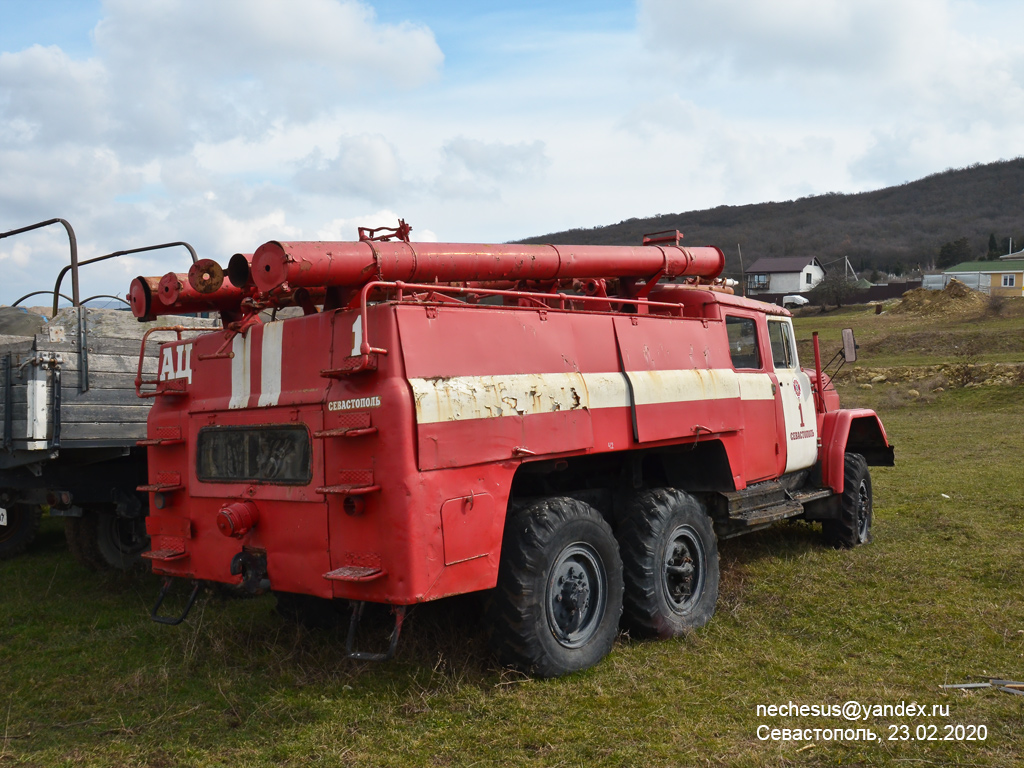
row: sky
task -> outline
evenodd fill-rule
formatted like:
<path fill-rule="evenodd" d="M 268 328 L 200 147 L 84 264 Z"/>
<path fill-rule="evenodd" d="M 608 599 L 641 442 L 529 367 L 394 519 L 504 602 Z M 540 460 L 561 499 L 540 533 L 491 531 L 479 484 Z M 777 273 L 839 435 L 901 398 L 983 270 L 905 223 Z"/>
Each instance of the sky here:
<path fill-rule="evenodd" d="M 601 226 L 629 218 L 891 186 L 950 168 L 1017 157 L 1024 153 L 1024 9 L 1019 0 L 704 0 L 535 0 L 464 2 L 436 0 L 0 0 L 0 232 L 61 216 L 74 225 L 82 258 L 182 239 L 221 264 L 270 240 L 352 240 L 357 226 L 412 225 L 412 240 L 502 242 L 571 228 Z M 49 290 L 68 257 L 67 235 L 58 226 L 0 240 L 0 303 L 11 303 L 31 290 Z M 188 252 L 176 247 L 150 257 L 122 257 L 82 268 L 82 296 L 125 293 L 133 276 L 188 270 Z"/>

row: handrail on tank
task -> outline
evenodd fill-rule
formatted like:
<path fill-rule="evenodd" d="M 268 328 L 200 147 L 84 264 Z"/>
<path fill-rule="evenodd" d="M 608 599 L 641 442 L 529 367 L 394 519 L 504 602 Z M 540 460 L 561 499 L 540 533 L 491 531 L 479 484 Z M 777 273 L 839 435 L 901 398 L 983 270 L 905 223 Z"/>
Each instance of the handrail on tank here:
<path fill-rule="evenodd" d="M 55 218 L 6 232 L 0 233 L 0 239 L 59 223 L 64 226 L 69 238 L 71 267 L 73 271 L 72 278 L 72 299 L 73 306 L 79 306 L 78 254 L 77 239 L 73 229 L 69 222 L 62 218 Z M 54 292 L 53 314 L 55 315 L 57 310 L 59 283 Z"/>
<path fill-rule="evenodd" d="M 89 259 L 78 263 L 77 258 L 73 265 L 64 267 L 58 275 L 54 289 L 54 295 L 53 314 L 56 315 L 57 309 L 57 296 L 59 292 L 61 283 L 68 270 L 74 267 L 72 278 L 76 300 L 73 306 L 79 306 L 77 287 L 77 267 L 125 255 L 180 246 L 184 247 L 189 251 L 193 264 L 198 261 L 198 255 L 194 248 L 186 242 L 180 241 L 118 251 Z"/>
<path fill-rule="evenodd" d="M 151 385 L 159 387 L 159 368 L 157 374 L 157 378 L 152 380 L 143 380 L 143 372 L 146 344 L 152 334 L 160 332 L 176 332 L 176 340 L 181 341 L 183 332 L 201 332 L 209 329 L 186 327 L 188 326 L 161 326 L 147 329 L 141 340 L 136 377 L 134 381 L 137 396 L 141 398 L 155 397 L 160 394 L 159 390 L 143 392 L 141 387 L 145 385 Z"/>
<path fill-rule="evenodd" d="M 537 301 L 538 305 L 529 309 L 568 311 L 567 303 L 589 303 L 597 307 L 603 307 L 611 303 L 633 305 L 640 315 L 651 308 L 681 311 L 681 305 L 677 303 L 655 301 L 643 298 L 586 296 L 561 292 L 556 294 L 500 289 L 490 289 L 468 286 L 410 283 L 402 281 L 371 281 L 361 287 L 358 302 L 360 313 L 360 336 L 359 355 L 362 359 L 360 370 L 368 366 L 371 354 L 388 354 L 388 349 L 373 347 L 369 341 L 368 307 L 370 294 L 376 289 L 396 290 L 398 302 L 403 300 L 406 291 L 425 292 L 431 295 L 440 293 L 473 294 L 480 296 L 496 296 Z M 558 307 L 543 302 L 551 300 L 557 301 Z M 522 307 L 500 307 L 504 309 L 522 309 Z M 356 306 L 353 299 L 352 307 Z"/>

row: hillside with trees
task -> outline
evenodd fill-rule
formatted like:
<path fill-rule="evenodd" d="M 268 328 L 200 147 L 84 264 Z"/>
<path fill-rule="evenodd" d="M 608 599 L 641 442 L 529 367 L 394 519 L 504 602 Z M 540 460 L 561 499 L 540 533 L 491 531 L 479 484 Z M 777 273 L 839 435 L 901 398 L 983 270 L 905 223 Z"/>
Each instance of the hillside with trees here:
<path fill-rule="evenodd" d="M 847 256 L 856 270 L 900 274 L 976 259 L 995 258 L 1007 252 L 1011 237 L 1015 251 L 1024 246 L 1024 158 L 949 170 L 897 186 L 856 194 L 831 193 L 788 201 L 724 207 L 630 219 L 612 225 L 559 232 L 523 240 L 527 243 L 582 244 L 640 244 L 643 234 L 674 228 L 684 232 L 686 245 L 717 245 L 727 254 L 727 274 L 739 274 L 739 248 L 747 267 L 758 258 L 815 255 L 824 265 Z"/>

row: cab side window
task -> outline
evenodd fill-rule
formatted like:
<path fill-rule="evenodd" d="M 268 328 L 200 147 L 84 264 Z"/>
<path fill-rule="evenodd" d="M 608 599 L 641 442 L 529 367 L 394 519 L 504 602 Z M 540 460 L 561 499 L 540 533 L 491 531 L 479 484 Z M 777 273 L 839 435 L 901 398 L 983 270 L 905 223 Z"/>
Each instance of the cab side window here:
<path fill-rule="evenodd" d="M 773 361 L 775 369 L 792 369 L 798 367 L 796 354 L 791 332 L 788 323 L 777 321 L 768 321 L 768 329 Z"/>
<path fill-rule="evenodd" d="M 762 364 L 758 345 L 756 324 L 754 319 L 726 316 L 726 325 L 731 359 L 735 369 L 760 369 Z"/>

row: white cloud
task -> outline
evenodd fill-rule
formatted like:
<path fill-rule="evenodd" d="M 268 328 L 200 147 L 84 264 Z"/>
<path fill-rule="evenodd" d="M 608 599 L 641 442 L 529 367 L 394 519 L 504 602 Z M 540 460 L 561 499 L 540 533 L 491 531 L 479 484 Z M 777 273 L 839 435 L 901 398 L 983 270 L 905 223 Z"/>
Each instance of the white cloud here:
<path fill-rule="evenodd" d="M 291 0 L 285 4 L 276 0 L 165 0 L 141 4 L 132 0 L 106 0 L 106 15 L 95 30 L 96 45 L 113 59 L 130 56 L 135 69 L 203 73 L 214 77 L 257 78 L 281 89 L 304 90 L 331 80 L 343 87 L 375 87 L 383 83 L 412 87 L 432 78 L 444 59 L 431 31 L 424 26 L 409 24 L 390 25 L 378 22 L 371 7 L 355 0 Z M 289 81 L 288 76 L 304 71 L 314 82 Z"/>
<path fill-rule="evenodd" d="M 640 25 L 650 43 L 665 52 L 684 57 L 699 57 L 709 62 L 731 65 L 739 74 L 761 78 L 794 71 L 807 78 L 827 73 L 875 74 L 892 71 L 894 65 L 907 63 L 928 48 L 942 43 L 934 37 L 937 30 L 944 36 L 949 23 L 944 0 L 777 0 L 769 4 L 755 0 L 720 0 L 711 4 L 697 0 L 641 0 Z"/>
<path fill-rule="evenodd" d="M 57 47 L 34 45 L 19 53 L 0 52 L 0 93 L 3 97 L 2 121 L 14 129 L 8 136 L 12 144 L 23 145 L 29 142 L 50 145 L 71 141 L 77 143 L 96 140 L 113 126 L 109 83 L 105 67 L 98 60 L 74 61 Z"/>
<path fill-rule="evenodd" d="M 535 178 L 543 171 L 548 162 L 543 141 L 537 140 L 517 143 L 487 142 L 460 136 L 445 143 L 442 150 L 446 160 L 461 167 L 471 175 L 496 181 Z"/>
<path fill-rule="evenodd" d="M 103 146 L 61 144 L 44 150 L 26 151 L 19 148 L 0 149 L 0 210 L 20 224 L 27 223 L 33 216 L 42 219 L 59 216 L 70 219 L 78 216 L 94 214 L 97 206 L 110 201 L 114 196 L 136 190 L 143 179 L 137 170 L 123 166 L 116 153 Z"/>
<path fill-rule="evenodd" d="M 994 159 L 1009 159 L 1024 153 L 1018 134 L 1012 127 L 995 127 L 984 121 L 977 121 L 961 130 L 952 130 L 944 126 L 918 125 L 901 125 L 873 132 L 869 144 L 861 155 L 851 162 L 850 169 L 853 178 L 875 186 L 911 181 L 947 168 L 965 167 L 977 162 L 980 155 Z"/>
<path fill-rule="evenodd" d="M 180 148 L 188 140 L 223 141 L 236 136 L 259 137 L 278 119 L 307 121 L 335 109 L 340 101 L 384 87 L 411 88 L 435 78 L 444 59 L 431 32 L 422 26 L 380 24 L 369 6 L 355 0 L 292 0 L 286 4 L 273 0 L 164 0 L 158 3 L 139 3 L 132 0 L 107 0 L 106 15 L 95 30 L 96 46 L 111 73 L 112 88 L 123 94 L 124 130 L 118 141 L 145 147 Z"/>
<path fill-rule="evenodd" d="M 395 147 L 382 136 L 378 135 L 341 136 L 336 155 L 327 159 L 318 148 L 300 162 L 294 181 L 299 190 L 324 195 L 361 198 L 378 204 L 395 199 L 403 184 L 401 164 Z"/>
<path fill-rule="evenodd" d="M 14 242 L 8 251 L 0 251 L 0 262 L 6 261 L 19 267 L 24 267 L 28 265 L 32 259 L 33 249 L 27 244 L 23 242 Z"/>
<path fill-rule="evenodd" d="M 214 258 L 251 247 L 260 238 L 299 236 L 308 220 L 301 196 L 310 189 L 289 187 L 297 163 L 317 146 L 338 148 L 335 156 L 309 167 L 311 191 L 333 195 L 339 187 L 353 198 L 380 203 L 388 201 L 401 179 L 397 150 L 378 134 L 339 133 L 335 116 L 374 93 L 407 93 L 437 79 L 444 59 L 431 31 L 423 25 L 380 23 L 370 5 L 356 0 L 162 0 L 150 3 L 108 0 L 94 34 L 93 55 L 77 61 L 57 47 L 32 45 L 16 52 L 0 52 L 0 230 L 59 215 L 78 227 L 82 252 L 95 254 L 162 241 L 187 239 Z M 93 268 L 83 280 L 111 279 L 132 265 L 163 266 L 160 258 L 142 258 Z M 66 253 L 32 248 L 38 274 L 51 274 L 66 262 Z M 3 250 L 9 269 L 19 248 Z"/>
<path fill-rule="evenodd" d="M 272 239 L 288 240 L 295 239 L 302 233 L 300 229 L 288 223 L 285 211 L 278 210 L 261 217 L 250 219 L 236 219 L 220 213 L 216 215 L 223 244 L 221 252 L 228 256 L 228 251 L 236 252 L 245 248 L 231 248 L 230 243 L 253 243 L 251 247 Z"/>
<path fill-rule="evenodd" d="M 713 166 L 716 145 L 724 166 L 723 176 L 752 181 L 752 188 L 779 199 L 778 193 L 794 190 L 794 175 L 805 173 L 805 194 L 833 189 L 855 190 L 907 181 L 945 168 L 1020 154 L 1019 125 L 1024 124 L 1024 46 L 1017 35 L 1001 36 L 994 32 L 1022 14 L 994 4 L 953 0 L 783 0 L 768 4 L 752 0 L 721 0 L 713 4 L 686 0 L 640 0 L 640 29 L 651 56 L 668 70 L 675 83 L 677 101 L 667 111 L 680 116 L 691 136 L 707 136 L 703 146 Z M 631 130 L 657 132 L 662 129 L 658 116 L 627 120 Z M 719 123 L 714 133 L 705 129 L 707 123 Z"/>
<path fill-rule="evenodd" d="M 457 200 L 479 198 L 497 201 L 502 198 L 502 189 L 526 182 L 540 183 L 549 164 L 544 142 L 539 140 L 512 143 L 506 142 L 490 142 L 459 136 L 445 141 L 441 149 L 441 174 L 434 180 L 433 192 L 443 198 Z"/>
<path fill-rule="evenodd" d="M 998 23 L 998 13 L 982 4 L 949 0 L 779 0 L 768 4 L 754 0 L 721 0 L 712 4 L 692 0 L 640 0 L 640 27 L 650 51 L 683 67 L 683 88 L 693 90 L 699 77 L 736 87 L 756 87 L 762 92 L 752 100 L 762 109 L 767 99 L 805 111 L 813 107 L 809 101 L 827 105 L 831 114 L 867 114 L 888 119 L 911 112 L 919 118 L 960 119 L 985 106 L 999 114 L 1022 116 L 1024 46 L 1012 37 L 1003 40 L 996 34 L 979 35 L 979 17 Z"/>
<path fill-rule="evenodd" d="M 255 138 L 268 134 L 281 120 L 303 122 L 336 110 L 339 104 L 382 88 L 411 88 L 436 79 L 444 58 L 429 28 L 409 24 L 391 25 L 378 22 L 371 7 L 355 0 L 218 0 L 165 0 L 149 3 L 109 0 L 94 33 L 96 57 L 76 62 L 57 47 L 32 46 L 20 52 L 0 54 L 0 108 L 7 138 L 40 147 L 62 142 L 114 144 L 130 162 L 157 154 L 180 154 L 198 141 L 224 141 L 237 137 Z"/>
<path fill-rule="evenodd" d="M 352 239 L 358 226 L 394 226 L 401 215 L 413 226 L 413 240 L 498 241 L 640 216 L 883 186 L 947 168 L 1022 154 L 1018 125 L 1024 124 L 1024 54 L 1011 31 L 1024 22 L 1024 7 L 946 0 L 780 1 L 769 5 L 751 0 L 639 0 L 636 28 L 626 20 L 600 27 L 592 13 L 578 26 L 552 10 L 505 5 L 497 16 L 468 5 L 437 29 L 449 59 L 424 24 L 383 23 L 365 0 L 154 0 L 107 0 L 89 58 L 75 59 L 60 49 L 30 46 L 0 58 L 0 230 L 59 214 L 73 220 L 86 255 L 183 238 L 218 261 L 272 238 Z M 185 258 L 177 253 L 96 267 L 96 293 L 126 289 L 125 271 L 162 273 Z M 51 250 L 31 243 L 32 265 L 16 273 L 10 247 L 0 240 L 5 279 L 52 273 L 67 259 L 57 237 Z M 408 4 L 408 13 L 433 18 L 424 5 Z"/>
<path fill-rule="evenodd" d="M 333 219 L 313 234 L 314 239 L 325 241 L 352 241 L 358 239 L 358 228 L 364 228 L 397 227 L 400 219 L 399 215 L 390 209 L 381 209 L 376 211 L 354 217 Z M 431 230 L 418 230 L 414 227 L 410 235 L 410 242 L 437 242 L 437 236 Z"/>

